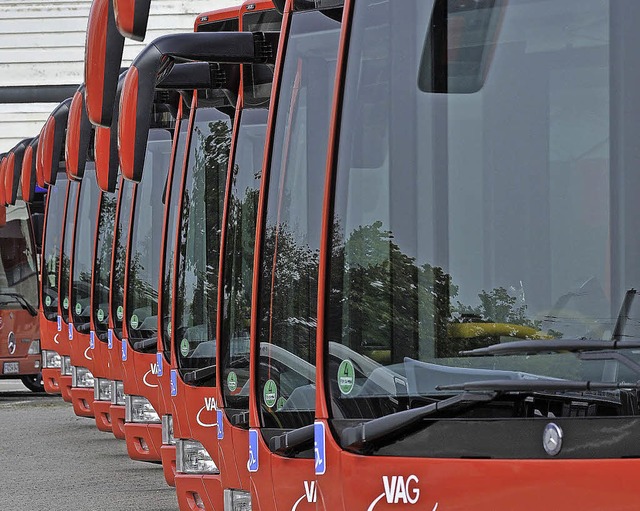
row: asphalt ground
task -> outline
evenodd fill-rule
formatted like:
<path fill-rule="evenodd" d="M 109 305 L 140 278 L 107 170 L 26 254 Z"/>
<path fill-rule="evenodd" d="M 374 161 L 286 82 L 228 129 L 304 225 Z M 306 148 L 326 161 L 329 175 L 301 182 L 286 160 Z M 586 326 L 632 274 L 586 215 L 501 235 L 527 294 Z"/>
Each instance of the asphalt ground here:
<path fill-rule="evenodd" d="M 18 381 L 0 379 L 0 511 L 68 511 L 72 510 L 93 511 L 119 511 L 123 510 L 150 511 L 177 511 L 177 502 L 174 489 L 166 485 L 160 465 L 129 460 L 124 441 L 116 440 L 112 434 L 98 431 L 93 419 L 76 417 L 70 403 L 65 403 L 60 397 L 31 393 Z"/>

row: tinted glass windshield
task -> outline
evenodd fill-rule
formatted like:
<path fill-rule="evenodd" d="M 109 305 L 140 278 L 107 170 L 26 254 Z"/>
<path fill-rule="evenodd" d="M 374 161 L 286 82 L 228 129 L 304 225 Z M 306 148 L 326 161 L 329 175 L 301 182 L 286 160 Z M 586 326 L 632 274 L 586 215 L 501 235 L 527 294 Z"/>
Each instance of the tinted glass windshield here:
<path fill-rule="evenodd" d="M 114 332 L 118 339 L 122 339 L 122 324 L 124 317 L 124 286 L 125 270 L 128 242 L 130 234 L 131 204 L 136 185 L 130 181 L 124 179 L 120 179 L 119 188 L 119 199 L 117 215 L 117 228 L 114 233 L 113 246 L 113 265 L 111 273 L 111 296 L 110 309 L 113 322 Z"/>
<path fill-rule="evenodd" d="M 218 109 L 204 106 L 196 111 L 188 158 L 179 224 L 178 283 L 176 299 L 175 338 L 180 374 L 188 384 L 215 386 L 216 325 L 220 236 L 233 119 Z M 193 370 L 209 368 L 196 376 Z"/>
<path fill-rule="evenodd" d="M 95 167 L 93 162 L 88 162 L 86 167 L 78 203 L 78 213 L 75 231 L 74 253 L 71 297 L 72 315 L 75 328 L 79 332 L 87 333 L 90 329 L 90 297 L 93 250 L 100 192 L 96 180 Z"/>
<path fill-rule="evenodd" d="M 231 418 L 248 409 L 249 354 L 254 245 L 260 182 L 268 113 L 268 103 L 263 109 L 244 109 L 241 114 L 234 162 L 228 209 L 223 273 L 221 354 L 223 395 L 225 400 L 225 411 Z"/>
<path fill-rule="evenodd" d="M 637 184 L 635 135 L 640 119 L 628 106 L 637 104 L 636 72 L 627 73 L 640 42 L 637 33 L 625 19 L 640 20 L 638 2 L 516 0 L 468 3 L 416 1 L 357 1 L 349 53 L 337 164 L 327 324 L 328 354 L 327 378 L 334 418 L 376 417 L 456 393 L 437 386 L 484 380 L 571 380 L 605 382 L 638 381 L 637 351 L 621 351 L 618 359 L 609 351 L 568 353 L 543 347 L 564 338 L 584 341 L 637 339 L 640 333 L 640 300 L 634 296 L 640 285 L 640 245 L 633 226 L 638 215 Z M 581 416 L 574 401 L 582 399 L 589 416 L 637 413 L 627 402 L 629 391 L 606 391 L 607 405 L 594 391 L 551 398 L 510 397 L 520 406 L 487 409 L 484 416 Z M 495 356 L 469 351 L 494 345 L 506 347 L 515 341 L 528 341 L 526 350 Z"/>
<path fill-rule="evenodd" d="M 60 248 L 62 232 L 62 220 L 64 216 L 67 186 L 66 173 L 57 174 L 56 186 L 49 186 L 47 201 L 47 212 L 46 229 L 44 235 L 42 281 L 42 293 L 43 301 L 42 306 L 47 320 L 54 321 L 58 313 L 58 276 L 60 257 Z"/>
<path fill-rule="evenodd" d="M 175 248 L 177 219 L 179 214 L 180 188 L 182 181 L 182 171 L 188 131 L 188 118 L 181 121 L 177 134 L 175 157 L 171 183 L 164 195 L 164 202 L 170 201 L 167 225 L 163 274 L 163 293 L 161 322 L 162 340 L 164 351 L 164 355 L 167 361 L 171 361 L 171 332 L 172 326 L 171 317 L 173 305 L 172 300 L 173 295 Z"/>
<path fill-rule="evenodd" d="M 261 260 L 258 332 L 260 362 L 258 386 L 263 426 L 270 428 L 297 428 L 312 423 L 315 409 L 315 354 L 317 311 L 317 280 L 322 204 L 328 134 L 339 36 L 340 24 L 318 11 L 295 13 L 292 18 L 277 111 L 268 189 L 268 198 Z"/>
<path fill-rule="evenodd" d="M 63 246 L 60 270 L 59 297 L 61 304 L 60 310 L 63 322 L 68 323 L 69 303 L 70 269 L 70 256 L 72 251 L 76 209 L 78 200 L 78 195 L 81 187 L 80 182 L 74 181 L 69 181 L 67 189 L 67 201 L 64 219 Z"/>
<path fill-rule="evenodd" d="M 133 217 L 128 268 L 127 305 L 127 320 L 129 340 L 133 349 L 137 351 L 152 352 L 157 351 L 157 332 L 158 324 L 157 311 L 160 253 L 163 218 L 163 207 L 162 198 L 169 168 L 172 144 L 171 133 L 165 129 L 152 129 L 149 133 L 144 170 L 136 191 Z"/>
<path fill-rule="evenodd" d="M 6 215 L 6 224 L 0 228 L 0 243 L 2 248 L 0 252 L 0 308 L 5 309 L 22 308 L 20 301 L 23 300 L 37 310 L 38 304 L 38 278 L 29 212 L 26 204 L 19 199 L 13 206 L 7 206 Z"/>
<path fill-rule="evenodd" d="M 107 341 L 109 313 L 109 291 L 114 228 L 116 212 L 117 191 L 113 193 L 102 192 L 101 197 L 96 242 L 96 252 L 93 270 L 94 278 L 93 301 L 93 308 L 92 312 L 96 336 L 102 341 Z"/>

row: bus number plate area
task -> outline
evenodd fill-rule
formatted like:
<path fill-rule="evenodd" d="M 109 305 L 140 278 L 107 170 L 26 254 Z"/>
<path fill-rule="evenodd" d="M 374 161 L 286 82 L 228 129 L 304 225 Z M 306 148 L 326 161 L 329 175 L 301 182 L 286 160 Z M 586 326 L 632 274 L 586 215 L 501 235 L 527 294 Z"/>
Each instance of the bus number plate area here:
<path fill-rule="evenodd" d="M 3 366 L 3 374 L 18 374 L 19 372 L 19 363 L 17 362 L 5 362 Z"/>

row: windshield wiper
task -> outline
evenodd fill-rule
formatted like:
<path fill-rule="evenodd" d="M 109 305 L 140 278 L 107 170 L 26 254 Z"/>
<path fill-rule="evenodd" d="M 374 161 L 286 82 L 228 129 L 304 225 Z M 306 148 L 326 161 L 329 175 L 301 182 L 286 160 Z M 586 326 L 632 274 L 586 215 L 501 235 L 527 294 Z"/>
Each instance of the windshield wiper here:
<path fill-rule="evenodd" d="M 216 369 L 216 365 L 214 364 L 209 366 L 197 369 L 187 372 L 183 375 L 183 379 L 185 383 L 197 383 L 205 380 L 210 378 L 215 375 Z"/>
<path fill-rule="evenodd" d="M 475 356 L 492 355 L 531 354 L 547 353 L 566 351 L 572 352 L 610 350 L 629 349 L 640 349 L 640 340 L 600 340 L 578 339 L 553 339 L 551 340 L 527 340 L 499 343 L 484 347 L 470 350 L 460 351 L 459 355 Z"/>
<path fill-rule="evenodd" d="M 37 310 L 21 295 L 17 293 L 5 292 L 0 292 L 0 296 L 6 296 L 14 298 L 22 307 L 24 309 L 28 311 L 31 316 L 37 316 Z"/>
<path fill-rule="evenodd" d="M 341 434 L 341 446 L 346 449 L 356 449 L 362 447 L 366 444 L 389 438 L 390 434 L 403 431 L 412 426 L 419 423 L 425 418 L 443 411 L 458 408 L 468 408 L 478 403 L 489 402 L 495 399 L 499 392 L 488 391 L 481 393 L 476 392 L 472 393 L 467 392 L 433 403 L 417 408 L 406 410 L 383 416 L 355 426 L 345 428 Z"/>
<path fill-rule="evenodd" d="M 480 391 L 508 392 L 545 391 L 593 391 L 623 389 L 635 389 L 640 388 L 640 382 L 633 383 L 617 382 L 602 382 L 580 381 L 556 379 L 537 379 L 515 380 L 499 379 L 501 380 L 484 380 L 472 381 L 459 384 L 441 385 L 435 387 L 436 390 L 445 391 L 465 391 L 469 392 Z"/>
<path fill-rule="evenodd" d="M 271 451 L 284 456 L 291 456 L 311 448 L 313 446 L 314 434 L 314 424 L 310 424 L 285 433 L 281 435 L 271 438 L 269 444 Z"/>
<path fill-rule="evenodd" d="M 151 337 L 153 338 L 148 338 L 136 341 L 132 343 L 132 348 L 136 351 L 141 352 L 148 353 L 152 351 L 156 348 L 157 344 L 157 337 Z"/>
<path fill-rule="evenodd" d="M 624 330 L 625 329 L 632 303 L 637 293 L 637 291 L 633 288 L 626 291 L 616 322 L 612 335 L 612 340 L 619 340 L 622 338 Z"/>

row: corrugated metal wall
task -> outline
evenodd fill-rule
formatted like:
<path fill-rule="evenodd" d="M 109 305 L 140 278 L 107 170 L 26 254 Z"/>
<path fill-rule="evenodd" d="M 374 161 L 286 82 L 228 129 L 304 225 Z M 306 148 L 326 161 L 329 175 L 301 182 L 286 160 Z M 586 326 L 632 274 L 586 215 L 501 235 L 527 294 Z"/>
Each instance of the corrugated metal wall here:
<path fill-rule="evenodd" d="M 92 0 L 0 0 L 0 86 L 59 84 L 78 84 L 83 80 L 84 50 L 87 19 Z M 156 37 L 167 33 L 191 31 L 197 15 L 202 12 L 239 4 L 241 0 L 152 0 L 150 18 L 145 42 L 150 42 Z M 20 139 L 36 135 L 55 104 L 0 104 L 0 153 L 14 146 Z M 131 62 L 144 44 L 127 40 L 124 53 L 125 65 Z"/>

